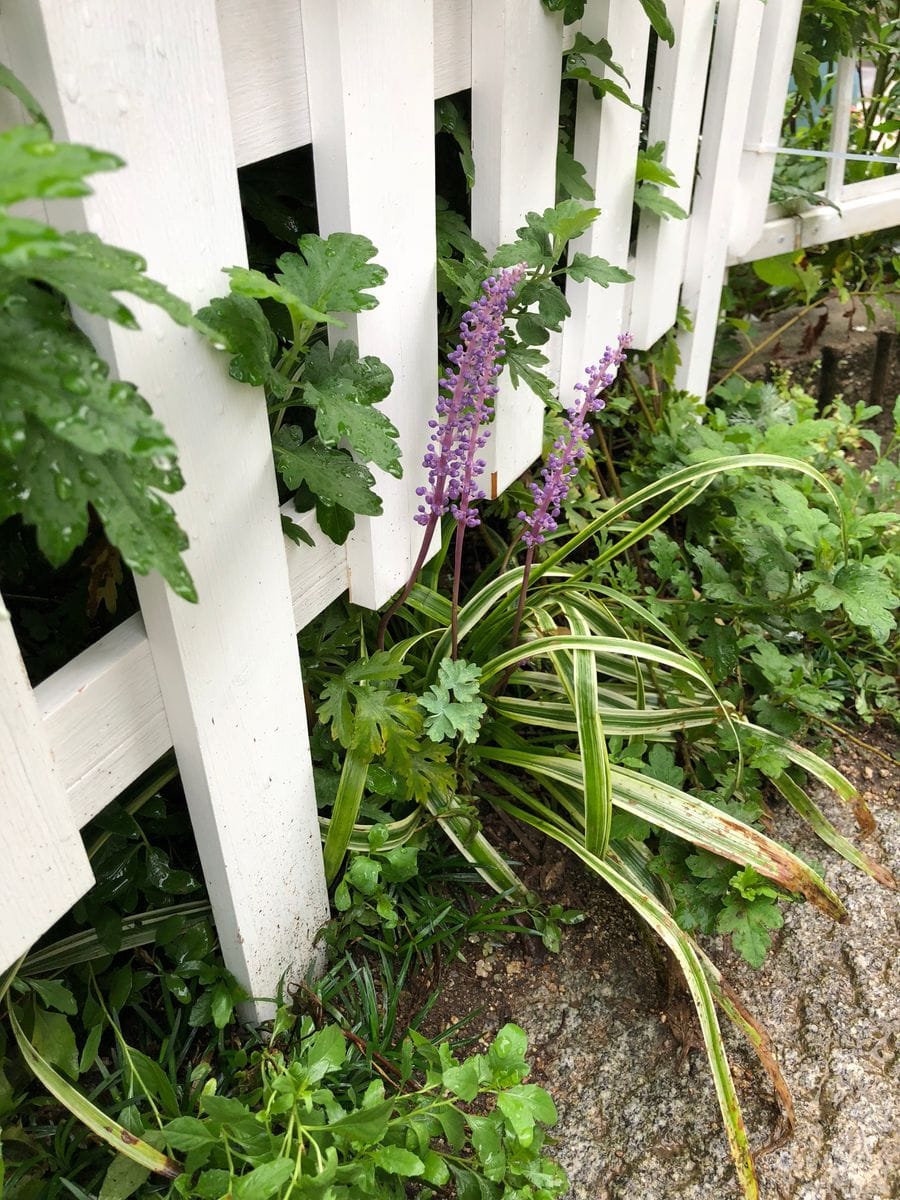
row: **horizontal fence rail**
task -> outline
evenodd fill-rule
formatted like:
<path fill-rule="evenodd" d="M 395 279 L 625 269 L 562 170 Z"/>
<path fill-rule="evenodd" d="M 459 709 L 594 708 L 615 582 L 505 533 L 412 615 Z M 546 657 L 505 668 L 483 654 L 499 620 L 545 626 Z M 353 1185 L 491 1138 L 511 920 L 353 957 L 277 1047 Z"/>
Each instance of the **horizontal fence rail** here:
<path fill-rule="evenodd" d="M 5 0 L 0 15 L 0 53 L 48 107 L 59 135 L 122 153 L 128 170 L 98 181 L 95 195 L 51 211 L 51 219 L 100 233 L 147 256 L 151 272 L 197 305 L 225 289 L 221 268 L 245 261 L 236 169 L 311 144 L 320 228 L 370 236 L 389 274 L 376 309 L 359 314 L 345 333 L 393 367 L 396 383 L 384 409 L 399 428 L 405 478 L 378 477 L 386 515 L 360 521 L 346 547 L 335 546 L 318 530 L 313 515 L 282 511 L 315 538 L 312 548 L 283 539 L 262 398 L 228 381 L 221 360 L 191 335 L 143 312 L 141 335 L 85 322 L 114 369 L 139 385 L 176 436 L 189 485 L 176 499 L 202 601 L 195 609 L 169 595 L 158 580 L 140 581 L 141 610 L 31 691 L 8 623 L 0 625 L 4 667 L 0 703 L 0 794 L 8 820 L 0 921 L 19 930 L 0 941 L 1 967 L 11 961 L 91 884 L 78 830 L 174 745 L 227 963 L 254 995 L 271 995 L 285 968 L 303 969 L 326 909 L 296 634 L 345 591 L 357 603 L 377 608 L 405 579 L 417 546 L 413 512 L 428 419 L 436 397 L 434 99 L 471 89 L 473 158 L 472 231 L 490 250 L 513 237 L 525 214 L 554 204 L 561 56 L 577 30 L 609 40 L 635 104 L 650 98 L 646 134 L 638 112 L 579 83 L 575 146 L 603 215 L 572 250 L 599 254 L 635 275 L 629 288 L 570 284 L 571 320 L 545 349 L 563 396 L 623 327 L 646 349 L 673 325 L 680 302 L 693 314 L 694 331 L 681 335 L 681 387 L 706 390 L 724 272 L 732 264 L 900 223 L 900 174 L 847 186 L 842 171 L 849 133 L 848 64 L 840 66 L 827 194 L 835 205 L 788 216 L 768 205 L 801 0 L 667 0 L 676 44 L 657 44 L 637 0 L 589 0 L 580 27 L 567 27 L 536 0 L 162 0 L 152 5 L 122 0 L 99 23 L 67 0 Z M 543 405 L 503 380 L 490 452 L 492 493 L 502 491 L 539 455 L 543 430 Z M 688 221 L 666 221 L 647 211 L 633 224 L 634 166 L 642 140 L 661 142 Z M 27 921 L 22 914 L 30 895 L 42 896 Z"/>

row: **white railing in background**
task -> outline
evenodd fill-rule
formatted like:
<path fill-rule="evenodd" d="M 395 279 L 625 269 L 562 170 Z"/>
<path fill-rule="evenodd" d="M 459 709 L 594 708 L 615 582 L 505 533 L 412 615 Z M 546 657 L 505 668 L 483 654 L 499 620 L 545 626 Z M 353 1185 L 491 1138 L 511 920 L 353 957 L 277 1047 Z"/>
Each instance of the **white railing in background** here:
<path fill-rule="evenodd" d="M 146 255 L 151 273 L 197 306 L 225 289 L 220 269 L 246 260 L 235 168 L 311 142 L 321 231 L 350 230 L 369 235 L 389 273 L 377 309 L 358 315 L 350 331 L 365 352 L 377 354 L 393 367 L 397 384 L 385 407 L 400 430 L 405 478 L 379 477 L 385 517 L 362 521 L 345 549 L 317 534 L 315 548 L 295 546 L 281 536 L 265 411 L 259 397 L 228 380 L 221 360 L 196 338 L 144 308 L 139 336 L 91 319 L 84 324 L 119 374 L 138 383 L 178 442 L 188 487 L 175 500 L 201 602 L 187 606 L 154 579 L 139 581 L 141 610 L 32 691 L 28 688 L 8 621 L 0 623 L 0 784 L 5 840 L 0 889 L 0 967 L 12 961 L 84 892 L 91 880 L 77 830 L 174 744 L 226 960 L 251 993 L 270 996 L 284 970 L 303 968 L 326 907 L 295 633 L 347 589 L 355 602 L 377 607 L 404 581 L 416 546 L 413 496 L 436 379 L 433 99 L 471 87 L 476 184 L 472 200 L 473 232 L 490 248 L 511 237 L 525 212 L 553 204 L 561 52 L 572 34 L 536 0 L 167 0 L 77 6 L 64 0 L 3 0 L 0 53 L 45 104 L 59 136 L 115 150 L 129 167 L 96 180 L 96 195 L 53 205 L 53 222 L 88 228 Z M 692 311 L 695 331 L 682 337 L 681 385 L 705 391 L 725 265 L 897 222 L 900 176 L 844 188 L 840 157 L 829 173 L 829 195 L 841 206 L 786 218 L 766 209 L 800 6 L 797 0 L 668 0 L 677 44 L 658 47 L 650 92 L 649 140 L 663 140 L 690 221 L 666 223 L 645 212 L 630 245 L 639 115 L 613 99 L 600 106 L 580 84 L 575 146 L 604 214 L 578 246 L 634 271 L 630 289 L 570 286 L 573 317 L 549 349 L 564 393 L 622 327 L 631 327 L 637 347 L 647 347 L 673 324 L 679 301 Z M 503 387 L 491 465 L 495 491 L 507 486 L 539 453 L 542 409 L 526 391 Z M 637 0 L 589 0 L 582 27 L 592 37 L 607 36 L 640 101 L 647 62 L 649 27 Z M 313 517 L 290 515 L 313 532 Z"/>

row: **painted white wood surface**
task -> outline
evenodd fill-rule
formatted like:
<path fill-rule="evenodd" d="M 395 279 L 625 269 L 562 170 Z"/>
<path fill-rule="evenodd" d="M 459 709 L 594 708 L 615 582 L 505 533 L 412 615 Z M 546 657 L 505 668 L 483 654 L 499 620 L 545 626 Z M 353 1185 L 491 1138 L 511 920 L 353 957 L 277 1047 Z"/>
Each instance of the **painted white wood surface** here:
<path fill-rule="evenodd" d="M 665 142 L 663 162 L 673 172 L 679 187 L 665 189 L 668 195 L 690 213 L 716 0 L 669 0 L 667 10 L 676 33 L 674 47 L 658 42 L 649 104 L 648 145 Z M 636 348 L 647 349 L 670 328 L 676 318 L 690 224 L 684 220 L 666 219 L 647 211 L 641 213 L 635 250 L 630 268 L 635 278 L 628 295 L 626 324 Z"/>
<path fill-rule="evenodd" d="M 742 156 L 731 225 L 730 252 L 740 253 L 758 239 L 762 231 L 777 157 L 773 149 L 780 144 L 785 104 L 790 79 L 802 0 L 780 0 L 773 4 L 766 4 L 760 34 L 757 61 L 761 68 L 755 71 L 745 133 L 745 150 Z M 759 148 L 772 147 L 772 152 Z"/>
<path fill-rule="evenodd" d="M 570 258 L 580 251 L 607 259 L 611 264 L 626 267 L 628 262 L 634 188 L 634 167 L 640 136 L 641 112 L 609 96 L 598 102 L 585 83 L 579 83 L 574 150 L 575 159 L 583 165 L 601 214 L 587 232 L 570 245 Z M 600 359 L 607 345 L 613 345 L 623 326 L 627 294 L 621 284 L 603 288 L 587 280 L 582 283 L 567 282 L 567 297 L 573 311 L 563 333 L 560 396 L 567 403 L 576 383 L 583 380 L 585 369 Z M 630 0 L 589 0 L 582 22 L 582 30 L 591 40 L 607 39 L 629 82 L 614 77 L 636 104 L 641 106 L 646 69 L 649 23 L 641 7 Z"/>
<path fill-rule="evenodd" d="M 228 380 L 221 357 L 155 309 L 139 306 L 140 334 L 92 321 L 88 324 L 120 376 L 136 381 L 176 439 L 188 487 L 174 500 L 180 521 L 192 537 L 187 559 L 202 601 L 194 607 L 174 597 L 157 576 L 138 582 L 142 609 L 226 963 L 253 996 L 271 996 L 283 972 L 303 970 L 312 957 L 312 940 L 327 911 L 301 679 L 263 396 Z M 220 267 L 246 261 L 231 137 L 222 117 L 227 105 L 213 0 L 184 5 L 175 0 L 119 3 L 96 21 L 96 9 L 59 0 L 17 0 L 3 8 L 8 36 L 28 84 L 46 103 L 60 134 L 91 144 L 114 147 L 131 166 L 97 182 L 96 194 L 72 205 L 72 215 L 113 244 L 141 248 L 152 272 L 194 305 L 224 289 Z"/>
<path fill-rule="evenodd" d="M 554 204 L 563 25 L 560 14 L 546 12 L 540 4 L 524 4 L 519 0 L 476 0 L 472 16 L 472 140 L 476 180 L 471 199 L 472 234 L 492 254 L 500 244 L 513 240 L 528 211 L 542 212 Z M 484 455 L 491 484 L 484 491 L 496 497 L 541 454 L 543 433 L 543 403 L 523 382 L 515 389 L 504 371 L 495 407 L 494 427 Z"/>
<path fill-rule="evenodd" d="M 891 188 L 878 192 L 849 197 L 850 186 L 845 191 L 839 212 L 820 205 L 799 215 L 774 218 L 766 222 L 759 240 L 742 254 L 729 257 L 729 264 L 752 261 L 804 247 L 821 245 L 839 239 L 900 225 L 900 176 L 893 176 L 894 183 Z"/>
<path fill-rule="evenodd" d="M 241 166 L 309 144 L 312 140 L 300 3 L 296 0 L 216 0 L 236 161 Z M 434 97 L 446 96 L 471 86 L 471 20 L 472 0 L 439 0 L 434 9 L 433 75 Z"/>
<path fill-rule="evenodd" d="M 693 318 L 693 330 L 678 335 L 682 361 L 676 375 L 677 387 L 702 396 L 707 389 L 727 254 L 728 241 L 755 67 L 757 48 L 764 8 L 761 0 L 721 0 L 718 10 L 700 152 L 681 301 Z"/>
<path fill-rule="evenodd" d="M 46 732 L 76 823 L 82 827 L 172 746 L 173 741 L 142 615 L 136 613 L 41 683 L 35 690 Z M 312 514 L 295 514 L 290 503 L 281 510 L 315 538 L 315 548 L 285 542 L 295 626 L 302 628 L 347 589 L 346 553 L 318 532 Z"/>
<path fill-rule="evenodd" d="M 0 801 L 3 867 L 0 871 L 0 972 L 12 964 L 91 887 L 94 878 L 62 783 L 54 767 L 50 747 L 5 606 L 0 597 Z"/>
<path fill-rule="evenodd" d="M 844 56 L 838 62 L 832 100 L 832 125 L 829 149 L 834 157 L 828 160 L 824 193 L 831 202 L 839 206 L 843 195 L 847 152 L 856 68 L 854 57 Z"/>
<path fill-rule="evenodd" d="M 349 231 L 366 235 L 378 249 L 377 261 L 388 270 L 387 282 L 377 290 L 378 307 L 348 318 L 347 330 L 330 329 L 332 343 L 346 336 L 356 340 L 361 355 L 377 354 L 394 370 L 394 389 L 380 408 L 398 428 L 403 476 L 400 480 L 373 468 L 384 513 L 378 518 L 359 517 L 347 544 L 351 601 L 369 608 L 380 608 L 407 579 L 421 544 L 422 530 L 412 519 L 418 503 L 415 490 L 426 478 L 421 463 L 437 398 L 436 248 L 434 199 L 433 16 L 431 0 L 301 0 L 320 232 Z"/>

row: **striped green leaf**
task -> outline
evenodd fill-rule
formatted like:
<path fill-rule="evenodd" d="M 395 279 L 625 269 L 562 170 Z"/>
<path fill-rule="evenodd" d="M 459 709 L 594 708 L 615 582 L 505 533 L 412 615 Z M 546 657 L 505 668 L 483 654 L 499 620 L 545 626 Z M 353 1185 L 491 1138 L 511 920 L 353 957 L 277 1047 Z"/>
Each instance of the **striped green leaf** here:
<path fill-rule="evenodd" d="M 63 1106 L 95 1135 L 121 1154 L 154 1173 L 168 1179 L 176 1179 L 182 1172 L 182 1167 L 174 1160 L 135 1136 L 89 1101 L 81 1092 L 61 1076 L 38 1052 L 24 1033 L 16 1016 L 14 1006 L 8 1002 L 7 1010 L 11 1027 L 23 1059 L 37 1079 Z"/>
<path fill-rule="evenodd" d="M 839 899 L 815 871 L 790 851 L 743 822 L 680 790 L 622 767 L 611 768 L 614 805 L 712 852 L 742 865 L 749 865 L 789 890 L 803 895 L 834 919 L 843 920 L 847 915 Z M 556 780 L 583 792 L 582 765 L 576 758 L 483 746 L 475 752 L 489 761 L 506 763 L 522 770 Z"/>
<path fill-rule="evenodd" d="M 733 1159 L 745 1200 L 758 1200 L 759 1192 L 749 1142 L 715 1010 L 715 1000 L 703 965 L 692 939 L 679 928 L 674 919 L 654 895 L 640 888 L 625 874 L 589 851 L 570 833 L 509 803 L 501 802 L 504 809 L 568 848 L 620 895 L 650 926 L 670 949 L 681 967 L 696 1010 Z"/>

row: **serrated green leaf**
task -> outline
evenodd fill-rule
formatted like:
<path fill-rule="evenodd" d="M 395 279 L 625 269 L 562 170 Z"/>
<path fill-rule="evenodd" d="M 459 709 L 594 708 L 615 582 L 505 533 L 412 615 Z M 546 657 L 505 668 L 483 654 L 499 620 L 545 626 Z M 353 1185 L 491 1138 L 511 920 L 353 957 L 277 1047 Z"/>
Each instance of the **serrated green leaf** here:
<path fill-rule="evenodd" d="M 89 503 L 97 511 L 110 541 L 118 548 L 129 568 L 142 575 L 157 569 L 180 597 L 193 601 L 198 597 L 181 555 L 187 547 L 187 538 L 177 523 L 174 512 L 159 493 L 177 491 L 183 484 L 175 464 L 157 466 L 148 458 L 127 458 L 111 452 L 101 456 L 83 452 L 54 436 L 29 415 L 26 424 L 26 448 L 6 462 L 0 498 L 0 521 L 16 512 L 36 529 L 40 549 L 54 566 L 64 562 L 87 535 Z"/>
<path fill-rule="evenodd" d="M 378 516 L 382 510 L 381 501 L 372 490 L 375 480 L 365 466 L 355 462 L 346 452 L 325 446 L 317 438 L 305 442 L 299 427 L 284 425 L 273 437 L 276 468 L 289 488 L 296 489 L 305 483 L 321 502 L 341 506 L 355 513 Z"/>
<path fill-rule="evenodd" d="M 33 315 L 29 305 L 16 304 L 14 295 L 5 306 L 0 306 L 0 452 L 15 456 L 24 444 L 26 419 L 29 414 L 55 436 L 80 450 L 99 455 L 111 450 L 128 455 L 174 456 L 175 446 L 133 384 L 108 379 L 108 368 L 77 330 L 51 329 Z"/>
<path fill-rule="evenodd" d="M 114 292 L 125 291 L 162 309 L 178 324 L 185 326 L 196 323 L 191 308 L 187 303 L 174 295 L 162 284 L 146 276 L 146 262 L 140 255 L 105 243 L 96 235 L 89 233 L 66 233 L 65 240 L 73 249 L 64 256 L 33 259 L 23 271 L 31 279 L 36 279 L 57 289 L 72 303 L 135 330 L 138 326 L 132 312 L 114 296 Z"/>
<path fill-rule="evenodd" d="M 684 208 L 671 198 L 665 195 L 654 183 L 642 183 L 636 188 L 634 198 L 638 208 L 644 211 L 648 211 L 667 219 L 687 219 L 688 215 Z"/>
<path fill-rule="evenodd" d="M 315 542 L 313 538 L 306 529 L 291 519 L 288 514 L 281 513 L 281 525 L 283 534 L 296 545 L 301 546 L 315 547 Z"/>
<path fill-rule="evenodd" d="M 885 642 L 897 623 L 893 614 L 896 603 L 890 582 L 875 568 L 863 563 L 851 562 L 840 568 L 831 581 L 819 583 L 813 594 L 815 606 L 821 612 L 830 612 L 841 606 L 851 621 L 855 624 L 870 630 L 876 641 Z"/>
<path fill-rule="evenodd" d="M 312 309 L 327 312 L 358 312 L 376 307 L 378 300 L 364 290 L 382 285 L 387 277 L 386 269 L 371 261 L 378 252 L 369 239 L 360 234 L 338 232 L 323 239 L 315 234 L 305 234 L 298 243 L 300 254 L 283 254 L 277 261 L 276 281 Z"/>
<path fill-rule="evenodd" d="M 317 386 L 305 379 L 303 403 L 314 408 L 316 428 L 323 443 L 328 446 L 336 446 L 345 438 L 358 460 L 368 463 L 372 462 L 396 478 L 401 477 L 400 452 L 397 442 L 398 431 L 387 417 L 369 404 L 360 401 L 354 384 L 346 378 L 333 376 Z"/>
<path fill-rule="evenodd" d="M 0 133 L 0 205 L 8 205 L 30 198 L 52 199 L 66 197 L 78 197 L 90 194 L 91 189 L 84 181 L 84 176 L 97 172 L 117 169 L 125 164 L 117 156 L 80 145 L 54 142 L 47 128 L 41 124 L 17 126 Z"/>
<path fill-rule="evenodd" d="M 465 742 L 473 743 L 477 741 L 480 725 L 487 707 L 479 697 L 480 668 L 463 660 L 443 659 L 438 670 L 438 682 L 431 685 L 429 691 L 418 699 L 418 705 L 430 714 L 425 723 L 425 730 L 432 741 L 439 742 L 460 735 Z"/>
<path fill-rule="evenodd" d="M 196 315 L 215 333 L 217 346 L 224 346 L 232 355 L 229 365 L 229 374 L 236 380 L 255 386 L 263 386 L 274 398 L 284 398 L 288 393 L 291 383 L 275 370 L 273 363 L 277 350 L 277 339 L 259 303 L 249 296 L 233 293 L 227 296 L 214 299 Z"/>
<path fill-rule="evenodd" d="M 621 268 L 614 266 L 598 256 L 590 256 L 578 251 L 573 257 L 567 268 L 567 275 L 577 283 L 589 279 L 603 287 L 616 283 L 626 283 L 633 280 L 633 276 L 627 271 Z"/>
<path fill-rule="evenodd" d="M 298 324 L 332 324 L 343 326 L 345 323 L 305 303 L 302 299 L 280 283 L 272 280 L 259 271 L 242 267 L 225 268 L 225 273 L 229 276 L 232 293 L 255 299 L 268 299 L 273 300 L 284 306 Z"/>
<path fill-rule="evenodd" d="M 393 373 L 388 365 L 375 356 L 369 355 L 360 358 L 356 343 L 343 339 L 330 351 L 325 342 L 317 342 L 311 347 L 304 366 L 303 381 L 321 388 L 330 380 L 336 377 L 347 381 L 352 385 L 358 403 L 368 405 L 379 403 L 389 395 L 394 381 Z"/>
<path fill-rule="evenodd" d="M 718 933 L 731 934 L 734 947 L 750 965 L 760 968 L 771 945 L 771 932 L 783 926 L 783 918 L 776 901 L 765 896 L 748 901 L 737 895 L 729 895 L 724 898 L 723 909 L 717 920 Z"/>

